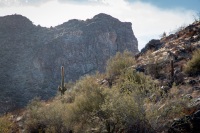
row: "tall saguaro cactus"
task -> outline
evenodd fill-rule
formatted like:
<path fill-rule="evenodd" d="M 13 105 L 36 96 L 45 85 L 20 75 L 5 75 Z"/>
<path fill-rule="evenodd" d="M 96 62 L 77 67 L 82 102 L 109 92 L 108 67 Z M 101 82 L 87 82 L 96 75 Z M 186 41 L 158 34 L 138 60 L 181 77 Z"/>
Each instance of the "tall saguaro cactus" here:
<path fill-rule="evenodd" d="M 61 92 L 61 96 L 65 94 L 63 93 L 67 90 L 65 86 L 64 85 L 64 68 L 65 67 L 61 66 L 61 86 L 58 86 L 58 90 Z"/>

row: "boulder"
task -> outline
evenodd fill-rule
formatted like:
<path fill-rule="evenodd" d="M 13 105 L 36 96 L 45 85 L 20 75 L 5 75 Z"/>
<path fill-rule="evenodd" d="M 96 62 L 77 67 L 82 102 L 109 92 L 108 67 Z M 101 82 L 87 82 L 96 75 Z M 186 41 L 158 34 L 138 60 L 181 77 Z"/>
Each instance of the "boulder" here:
<path fill-rule="evenodd" d="M 196 111 L 194 114 L 187 116 L 184 117 L 174 121 L 170 128 L 169 127 L 168 133 L 199 133 L 200 129 L 200 110 Z"/>
<path fill-rule="evenodd" d="M 153 50 L 154 51 L 159 49 L 160 47 L 161 49 L 162 43 L 161 44 L 160 40 L 153 39 L 147 43 L 145 47 L 141 50 L 141 53 L 145 53 L 149 50 Z"/>

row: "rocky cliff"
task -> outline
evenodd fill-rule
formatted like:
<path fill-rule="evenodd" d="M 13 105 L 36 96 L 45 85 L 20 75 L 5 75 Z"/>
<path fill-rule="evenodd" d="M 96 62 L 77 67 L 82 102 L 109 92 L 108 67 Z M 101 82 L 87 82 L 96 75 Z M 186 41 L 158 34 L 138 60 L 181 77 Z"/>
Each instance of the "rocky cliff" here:
<path fill-rule="evenodd" d="M 132 30 L 131 23 L 127 22 L 121 22 L 117 19 L 105 14 L 99 14 L 90 19 L 85 20 L 87 21 L 78 20 L 74 19 L 55 27 L 47 28 L 33 25 L 31 21 L 20 15 L 13 15 L 2 17 L 0 17 L 0 92 L 0 113 L 7 111 L 16 107 L 24 106 L 29 100 L 37 96 L 46 99 L 56 94 L 57 87 L 60 83 L 60 68 L 62 64 L 65 68 L 65 82 L 72 80 L 73 81 L 86 74 L 92 73 L 96 71 L 104 71 L 105 64 L 107 59 L 118 51 L 123 51 L 126 49 L 135 53 L 139 52 L 137 46 L 138 44 Z"/>

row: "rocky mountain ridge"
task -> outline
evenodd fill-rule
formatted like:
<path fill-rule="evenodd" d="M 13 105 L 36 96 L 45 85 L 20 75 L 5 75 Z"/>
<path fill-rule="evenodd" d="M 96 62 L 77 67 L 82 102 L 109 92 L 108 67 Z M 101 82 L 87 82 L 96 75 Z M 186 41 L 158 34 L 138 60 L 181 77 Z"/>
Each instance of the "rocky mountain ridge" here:
<path fill-rule="evenodd" d="M 141 51 L 137 56 L 136 54 L 137 65 L 133 67 L 138 71 L 143 72 L 148 75 L 154 78 L 156 83 L 160 86 L 163 91 L 167 93 L 167 95 L 171 95 L 171 99 L 181 98 L 182 99 L 187 99 L 190 103 L 184 107 L 183 105 L 183 112 L 185 116 L 181 118 L 175 118 L 168 122 L 172 125 L 169 127 L 167 127 L 167 120 L 161 124 L 165 125 L 159 130 L 170 129 L 164 132 L 171 133 L 190 133 L 188 132 L 198 133 L 199 131 L 200 118 L 199 114 L 200 110 L 200 72 L 193 72 L 190 74 L 186 74 L 185 69 L 187 64 L 192 58 L 194 51 L 200 50 L 200 21 L 196 21 L 186 27 L 182 27 L 173 34 L 167 36 L 163 36 L 162 38 L 158 40 L 154 39 L 150 41 Z M 159 109 L 162 108 L 164 109 L 168 103 L 164 103 Z"/>
<path fill-rule="evenodd" d="M 60 67 L 63 66 L 66 68 L 65 75 L 65 82 L 69 81 L 73 81 L 86 74 L 94 73 L 96 71 L 104 71 L 106 62 L 109 57 L 115 55 L 116 52 L 121 52 L 127 49 L 137 54 L 138 50 L 137 45 L 138 45 L 137 40 L 134 35 L 132 30 L 131 23 L 125 22 L 121 22 L 117 19 L 109 15 L 100 13 L 91 19 L 87 19 L 86 21 L 80 20 L 71 20 L 55 27 L 47 28 L 33 25 L 29 19 L 20 15 L 11 15 L 3 17 L 0 17 L 0 65 L 0 88 L 1 92 L 0 97 L 0 113 L 8 111 L 14 108 L 24 106 L 31 99 L 37 96 L 46 99 L 56 94 L 58 85 L 60 84 Z"/>
<path fill-rule="evenodd" d="M 176 33 L 168 35 L 163 37 L 159 40 L 154 39 L 150 41 L 147 44 L 141 51 L 140 53 L 136 55 L 137 60 L 138 64 L 138 68 L 141 67 L 140 69 L 146 67 L 151 64 L 156 64 L 169 65 L 170 60 L 173 60 L 175 64 L 175 70 L 182 69 L 188 60 L 190 60 L 192 56 L 192 52 L 200 48 L 200 34 L 199 36 L 200 30 L 200 24 L 199 22 L 195 22 L 186 27 L 181 29 L 177 29 Z M 170 73 L 169 71 L 165 71 L 165 72 Z M 165 66 L 166 68 L 170 66 Z"/>

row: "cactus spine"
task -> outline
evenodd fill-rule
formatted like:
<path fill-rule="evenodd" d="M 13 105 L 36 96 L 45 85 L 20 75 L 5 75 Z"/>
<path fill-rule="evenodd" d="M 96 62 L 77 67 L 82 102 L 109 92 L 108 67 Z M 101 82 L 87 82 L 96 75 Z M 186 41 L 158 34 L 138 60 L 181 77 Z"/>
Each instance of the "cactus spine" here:
<path fill-rule="evenodd" d="M 58 86 L 58 90 L 61 92 L 61 96 L 65 94 L 63 93 L 67 90 L 65 86 L 64 85 L 64 68 L 65 67 L 61 66 L 61 86 Z"/>

